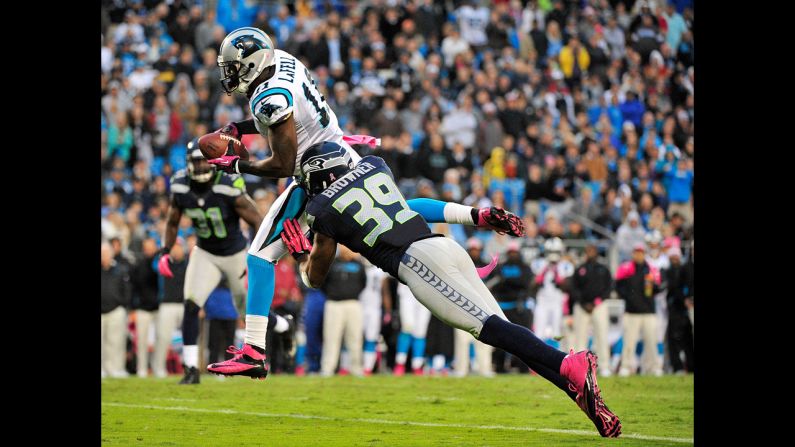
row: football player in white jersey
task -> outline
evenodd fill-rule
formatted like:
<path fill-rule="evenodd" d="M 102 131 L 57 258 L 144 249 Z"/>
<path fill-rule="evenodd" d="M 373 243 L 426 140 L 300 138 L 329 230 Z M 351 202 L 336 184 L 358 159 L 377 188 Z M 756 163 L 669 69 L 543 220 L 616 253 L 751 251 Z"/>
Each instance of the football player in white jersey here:
<path fill-rule="evenodd" d="M 364 331 L 364 348 L 363 352 L 364 372 L 365 375 L 370 375 L 375 367 L 377 356 L 376 348 L 382 324 L 382 305 L 385 301 L 383 292 L 385 279 L 388 275 L 379 268 L 363 258 L 362 261 L 366 266 L 365 271 L 367 279 L 365 289 L 360 293 L 359 297 L 362 307 L 362 311 Z"/>
<path fill-rule="evenodd" d="M 535 283 L 538 288 L 536 294 L 536 302 L 534 316 L 534 332 L 548 343 L 556 345 L 553 340 L 562 337 L 562 326 L 564 293 L 562 289 L 565 280 L 574 274 L 574 266 L 569 262 L 561 258 L 563 252 L 565 248 L 561 239 L 556 237 L 546 241 L 544 245 L 545 258 L 539 258 L 530 265 L 536 275 Z"/>
<path fill-rule="evenodd" d="M 663 289 L 654 296 L 657 321 L 658 343 L 656 347 L 658 353 L 657 364 L 652 372 L 655 375 L 662 375 L 665 350 L 664 347 L 665 335 L 667 331 L 668 320 L 667 299 L 667 289 Z M 663 236 L 659 230 L 654 230 L 646 235 L 645 240 L 649 249 L 646 258 L 646 262 L 651 266 L 661 272 L 670 268 L 670 261 L 662 246 Z"/>
<path fill-rule="evenodd" d="M 356 164 L 361 158 L 344 139 L 336 116 L 318 89 L 308 69 L 292 55 L 276 49 L 267 34 L 256 28 L 244 27 L 230 32 L 221 44 L 217 62 L 223 73 L 222 86 L 227 94 L 238 92 L 247 95 L 252 119 L 227 124 L 217 131 L 238 138 L 246 134 L 259 134 L 269 139 L 272 155 L 267 159 L 255 161 L 241 160 L 237 155 L 229 154 L 208 161 L 226 172 L 245 173 L 272 178 L 285 178 L 300 174 L 299 162 L 305 150 L 317 142 L 330 141 L 339 144 L 346 152 L 346 159 Z M 308 232 L 304 212 L 308 195 L 294 180 L 273 203 L 250 246 L 247 257 L 249 284 L 246 305 L 246 333 L 242 349 L 230 347 L 233 358 L 224 362 L 208 365 L 208 371 L 223 375 L 243 375 L 264 380 L 268 371 L 264 353 L 269 311 L 274 291 L 274 264 L 289 251 L 280 237 L 285 220 L 297 218 L 304 233 Z M 427 199 L 416 199 L 408 204 L 415 211 L 423 215 L 428 222 L 444 222 L 474 225 L 519 236 L 524 234 L 522 221 L 516 216 L 495 207 L 479 209 Z"/>

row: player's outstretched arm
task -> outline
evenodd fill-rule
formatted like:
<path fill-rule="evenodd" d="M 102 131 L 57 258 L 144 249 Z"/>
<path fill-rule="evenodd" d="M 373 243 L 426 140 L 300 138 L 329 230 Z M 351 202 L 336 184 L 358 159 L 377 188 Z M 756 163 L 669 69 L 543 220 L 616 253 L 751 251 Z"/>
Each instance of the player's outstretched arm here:
<path fill-rule="evenodd" d="M 244 193 L 236 198 L 234 204 L 236 212 L 248 225 L 254 229 L 254 233 L 258 232 L 261 223 L 263 219 L 263 217 L 257 208 L 254 201 L 249 195 Z"/>
<path fill-rule="evenodd" d="M 172 197 L 166 218 L 166 227 L 163 239 L 163 245 L 159 252 L 161 256 L 158 262 L 158 272 L 162 275 L 170 278 L 173 277 L 169 264 L 171 249 L 176 241 L 179 223 L 182 216 L 182 210 L 176 204 Z"/>
<path fill-rule="evenodd" d="M 524 225 L 520 218 L 514 214 L 497 207 L 483 208 L 479 209 L 451 202 L 445 202 L 437 200 L 424 198 L 407 200 L 407 203 L 412 210 L 422 215 L 425 220 L 430 223 L 440 223 L 461 224 L 491 229 L 500 233 L 507 233 L 513 236 L 521 237 L 525 235 Z"/>
<path fill-rule="evenodd" d="M 270 126 L 269 131 L 269 142 L 272 153 L 271 157 L 264 160 L 250 161 L 238 160 L 238 167 L 237 171 L 241 173 L 247 173 L 270 178 L 285 178 L 293 175 L 297 156 L 297 137 L 295 127 L 294 117 L 291 112 L 286 118 Z"/>

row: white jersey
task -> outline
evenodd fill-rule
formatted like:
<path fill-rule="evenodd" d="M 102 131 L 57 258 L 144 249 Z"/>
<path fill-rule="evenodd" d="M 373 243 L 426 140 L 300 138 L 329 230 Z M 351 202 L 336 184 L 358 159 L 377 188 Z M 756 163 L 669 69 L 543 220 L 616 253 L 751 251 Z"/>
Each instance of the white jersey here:
<path fill-rule="evenodd" d="M 298 60 L 286 52 L 276 49 L 275 54 L 276 71 L 273 76 L 254 90 L 249 103 L 256 127 L 260 134 L 267 138 L 267 129 L 272 125 L 280 122 L 293 114 L 297 138 L 297 154 L 294 175 L 300 174 L 300 159 L 305 150 L 314 144 L 325 141 L 336 142 L 350 151 L 354 164 L 362 158 L 342 139 L 343 134 L 335 114 L 328 105 L 323 95 L 317 90 L 316 85 L 308 69 Z"/>
<path fill-rule="evenodd" d="M 487 42 L 486 28 L 490 19 L 490 13 L 488 8 L 484 7 L 480 7 L 476 9 L 466 5 L 458 9 L 457 14 L 461 37 L 471 44 L 476 46 L 485 45 Z"/>
<path fill-rule="evenodd" d="M 670 268 L 670 262 L 668 256 L 665 254 L 660 254 L 657 258 L 653 257 L 649 255 L 646 256 L 646 260 L 649 265 L 657 269 L 658 271 L 663 272 L 661 271 Z"/>
<path fill-rule="evenodd" d="M 380 310 L 382 299 L 382 288 L 383 280 L 387 274 L 379 268 L 367 262 L 367 265 L 365 269 L 366 277 L 367 279 L 365 289 L 360 293 L 359 298 L 363 306 L 371 306 L 376 307 Z"/>
<path fill-rule="evenodd" d="M 562 298 L 563 293 L 555 281 L 556 276 L 561 279 L 568 278 L 574 274 L 574 268 L 573 264 L 565 260 L 561 260 L 553 266 L 544 258 L 540 258 L 531 264 L 531 268 L 536 275 L 543 273 L 544 274 L 541 286 L 537 293 L 537 300 L 544 297 L 549 297 Z"/>
<path fill-rule="evenodd" d="M 382 313 L 382 291 L 383 281 L 387 274 L 378 267 L 373 265 L 364 259 L 366 279 L 366 286 L 359 295 L 359 299 L 362 309 L 362 316 L 365 341 L 375 342 L 378 340 L 381 329 Z M 375 352 L 371 351 L 372 356 L 368 361 L 371 370 L 375 361 Z"/>

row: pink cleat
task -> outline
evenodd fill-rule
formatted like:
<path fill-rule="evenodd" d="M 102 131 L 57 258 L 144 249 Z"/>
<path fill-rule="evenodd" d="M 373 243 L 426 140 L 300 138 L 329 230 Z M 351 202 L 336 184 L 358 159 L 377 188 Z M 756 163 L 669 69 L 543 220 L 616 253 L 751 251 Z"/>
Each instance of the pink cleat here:
<path fill-rule="evenodd" d="M 413 375 L 416 376 L 423 376 L 424 374 L 423 368 L 414 368 L 412 371 Z"/>
<path fill-rule="evenodd" d="M 401 364 L 397 364 L 399 365 L 396 365 L 393 371 L 393 374 L 396 376 L 404 376 L 405 374 L 405 365 Z"/>
<path fill-rule="evenodd" d="M 564 377 L 568 379 L 570 383 L 574 386 L 574 390 L 579 394 L 583 393 L 587 376 L 596 370 L 596 356 L 590 351 L 581 351 L 575 354 L 572 349 L 569 354 L 564 359 L 561 365 L 560 374 Z"/>
<path fill-rule="evenodd" d="M 524 224 L 520 218 L 514 214 L 497 207 L 490 207 L 488 208 L 482 208 L 478 210 L 478 220 L 476 224 L 477 227 L 486 228 L 502 233 L 506 233 L 512 236 L 519 237 L 523 237 L 525 234 Z"/>
<path fill-rule="evenodd" d="M 238 349 L 234 346 L 230 346 L 227 350 L 228 353 L 234 354 L 234 358 L 218 363 L 214 363 L 208 366 L 207 370 L 212 373 L 227 376 L 241 375 L 261 380 L 266 378 L 268 373 L 269 365 L 265 362 L 266 356 L 258 352 L 250 345 L 244 344 L 242 349 Z"/>
<path fill-rule="evenodd" d="M 565 357 L 561 365 L 560 374 L 569 380 L 569 388 L 577 393 L 576 402 L 594 424 L 602 437 L 618 437 L 621 433 L 621 424 L 619 418 L 607 407 L 602 398 L 596 379 L 596 373 L 598 365 L 596 355 L 589 351 L 581 351 L 575 354 L 572 349 L 569 354 Z"/>

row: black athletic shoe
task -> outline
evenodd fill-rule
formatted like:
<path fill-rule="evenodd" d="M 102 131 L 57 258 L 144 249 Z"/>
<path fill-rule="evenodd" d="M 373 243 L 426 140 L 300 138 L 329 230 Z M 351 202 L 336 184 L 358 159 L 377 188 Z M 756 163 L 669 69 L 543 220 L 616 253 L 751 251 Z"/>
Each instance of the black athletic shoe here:
<path fill-rule="evenodd" d="M 184 367 L 184 371 L 185 375 L 184 376 L 178 384 L 200 384 L 200 378 L 198 368 L 194 367 Z"/>
<path fill-rule="evenodd" d="M 296 350 L 296 344 L 295 339 L 297 326 L 292 315 L 288 314 L 283 317 L 288 321 L 289 325 L 288 330 L 281 334 L 283 351 L 285 357 L 286 363 L 291 364 L 293 359 L 295 358 Z"/>

